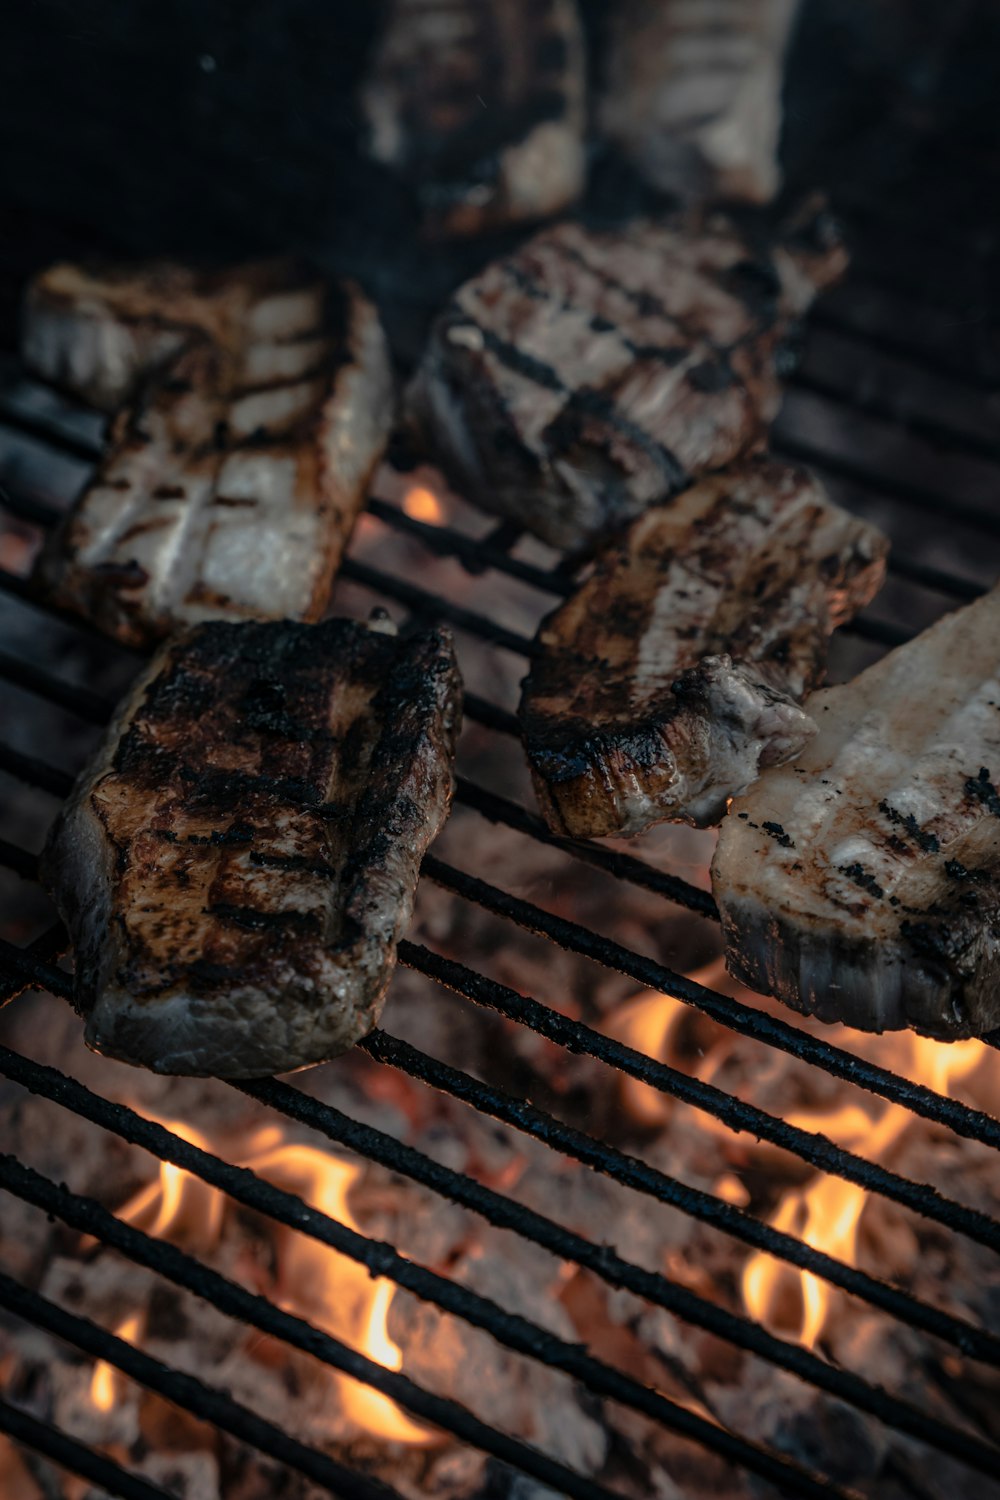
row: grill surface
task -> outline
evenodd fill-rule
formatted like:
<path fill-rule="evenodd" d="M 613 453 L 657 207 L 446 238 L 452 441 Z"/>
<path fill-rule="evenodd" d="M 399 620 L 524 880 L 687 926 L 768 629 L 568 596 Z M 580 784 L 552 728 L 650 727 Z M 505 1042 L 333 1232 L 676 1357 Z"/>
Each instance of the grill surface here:
<path fill-rule="evenodd" d="M 990 583 L 1000 562 L 1000 509 L 993 501 L 1000 447 L 990 436 L 992 377 L 982 359 L 982 320 L 962 303 L 961 288 L 978 280 L 995 244 L 938 243 L 884 223 L 871 202 L 846 213 L 857 269 L 811 320 L 807 353 L 776 434 L 776 452 L 814 465 L 843 502 L 880 521 L 894 538 L 890 587 L 851 631 L 873 657 Z M 232 1199 L 347 1255 L 448 1313 L 471 1322 L 520 1355 L 558 1367 L 599 1396 L 629 1406 L 796 1496 L 841 1496 L 850 1492 L 791 1459 L 717 1425 L 542 1327 L 356 1231 L 33 1059 L 0 1046 L 0 1074 L 220 1189 Z M 229 1086 L 338 1146 L 400 1174 L 682 1319 L 764 1359 L 985 1475 L 997 1475 L 1000 1451 L 971 1427 L 959 1427 L 597 1243 L 282 1081 Z M 944 1341 L 965 1360 L 1000 1367 L 1000 1337 L 821 1251 L 496 1087 L 379 1030 L 361 1044 L 376 1062 L 466 1103 L 563 1155 L 849 1292 L 881 1313 Z M 229 1314 L 388 1395 L 416 1418 L 435 1424 L 562 1494 L 606 1500 L 613 1492 L 361 1354 L 162 1240 L 156 1240 L 8 1155 L 0 1157 L 0 1186 Z M 713 1115 L 733 1132 L 746 1132 L 997 1252 L 1000 1222 L 652 1058 L 419 943 L 405 941 L 399 961 L 471 1003 L 531 1029 L 557 1045 L 618 1070 Z M 531 933 L 683 1001 L 740 1036 L 765 1043 L 969 1139 L 1000 1147 L 999 1121 L 684 977 L 636 951 L 429 854 L 423 878 Z M 394 1491 L 293 1438 L 212 1386 L 172 1368 L 0 1273 L 0 1305 L 337 1494 L 373 1500 Z M 628 853 L 554 837 L 535 814 L 484 786 L 461 779 L 457 799 L 479 815 L 705 917 L 718 915 L 707 892 Z M 565 571 L 513 556 L 519 537 L 501 525 L 482 540 L 413 519 L 385 500 L 371 499 L 368 513 L 379 526 L 402 532 L 474 574 L 497 570 L 538 591 L 539 613 L 572 586 Z M 502 651 L 528 655 L 532 642 L 505 624 L 352 555 L 342 571 L 352 583 L 413 614 L 442 620 Z M 149 1497 L 166 1493 L 10 1404 L 0 1403 L 0 1430 L 115 1495 Z M 68 997 L 72 981 L 58 962 L 66 936 L 55 926 L 26 948 L 0 943 L 0 1001 L 36 986 Z M 0 678 L 93 724 L 104 723 L 112 706 L 98 693 L 14 652 L 2 652 Z M 92 461 L 100 445 L 58 419 L 25 408 L 9 387 L 0 397 L 0 429 L 30 437 L 54 452 Z M 72 778 L 6 732 L 0 733 L 0 772 L 58 800 Z M 517 736 L 513 715 L 477 694 L 474 681 L 465 699 L 467 717 L 497 735 Z M 1 498 L 13 516 L 46 527 L 56 514 L 40 496 L 10 483 Z M 35 853 L 0 840 L 0 862 L 26 880 L 34 879 Z M 40 608 L 20 578 L 2 572 L 0 587 L 29 620 Z"/>

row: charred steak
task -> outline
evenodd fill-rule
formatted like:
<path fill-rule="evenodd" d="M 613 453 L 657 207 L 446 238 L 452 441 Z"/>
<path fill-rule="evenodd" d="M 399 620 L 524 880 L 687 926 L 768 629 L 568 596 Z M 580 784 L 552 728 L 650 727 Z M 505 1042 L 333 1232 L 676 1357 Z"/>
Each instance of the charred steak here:
<path fill-rule="evenodd" d="M 584 179 L 584 44 L 575 0 L 390 0 L 360 102 L 371 156 L 405 176 L 417 195 L 427 229 L 442 236 L 478 233 L 556 214 L 579 196 Z"/>
<path fill-rule="evenodd" d="M 86 1040 L 95 1050 L 164 1073 L 245 1077 L 300 1068 L 342 1052 L 367 1033 L 379 1017 L 400 934 L 409 920 L 421 858 L 449 811 L 461 688 L 449 635 L 437 629 L 406 639 L 344 619 L 316 625 L 210 623 L 167 644 L 137 683 L 53 828 L 43 858 L 43 876 L 73 937 L 76 951 L 76 1003 L 86 1020 Z"/>
<path fill-rule="evenodd" d="M 947 617 L 846 684 L 816 693 L 805 704 L 820 730 L 795 765 L 766 772 L 724 820 L 713 868 L 713 888 L 722 913 L 728 967 L 740 980 L 809 1014 L 874 1032 L 910 1026 L 946 1040 L 981 1033 L 1000 1025 L 1000 674 L 996 641 L 1000 632 L 1000 589 Z"/>
<path fill-rule="evenodd" d="M 336 570 L 385 442 L 392 414 L 392 382 L 386 345 L 375 311 L 354 288 L 325 285 L 284 263 L 263 263 L 212 276 L 167 266 L 101 276 L 59 266 L 39 277 L 27 296 L 24 355 L 35 371 L 104 408 L 120 405 L 102 464 L 40 558 L 37 580 L 55 602 L 83 615 L 126 644 L 143 645 L 163 639 L 172 629 L 214 618 L 318 619 L 326 607 Z"/>
<path fill-rule="evenodd" d="M 746 789 L 763 766 L 781 764 L 799 753 L 816 728 L 797 703 L 823 674 L 828 635 L 870 599 L 882 581 L 888 544 L 877 530 L 831 503 L 817 481 L 804 471 L 769 461 L 756 461 L 703 479 L 667 505 L 650 508 L 598 557 L 594 572 L 539 628 L 531 670 L 524 683 L 519 714 L 538 800 L 550 828 L 577 837 L 636 833 L 665 818 L 703 825 L 719 821 L 728 798 Z"/>
<path fill-rule="evenodd" d="M 754 246 L 721 220 L 701 229 L 644 222 L 615 233 L 596 233 L 571 222 L 546 230 L 460 288 L 438 320 L 408 397 L 411 421 L 459 489 L 487 509 L 509 517 L 558 548 L 579 549 L 685 485 L 693 475 L 721 467 L 761 445 L 779 404 L 779 362 L 793 322 L 845 262 L 840 248 L 826 242 L 822 217 L 811 240 L 803 234 L 771 249 Z"/>
<path fill-rule="evenodd" d="M 691 198 L 713 196 L 762 202 L 773 197 L 779 185 L 778 148 L 781 123 L 782 65 L 800 0 L 618 0 L 613 8 L 606 86 L 600 109 L 602 127 L 649 182 L 659 189 Z"/>

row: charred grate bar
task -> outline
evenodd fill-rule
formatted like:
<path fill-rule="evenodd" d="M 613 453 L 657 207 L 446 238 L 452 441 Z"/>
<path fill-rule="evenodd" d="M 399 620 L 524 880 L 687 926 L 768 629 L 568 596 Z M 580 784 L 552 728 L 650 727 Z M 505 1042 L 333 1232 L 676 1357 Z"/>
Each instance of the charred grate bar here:
<path fill-rule="evenodd" d="M 706 1419 L 526 1319 L 310 1208 L 297 1199 L 37 1062 L 2 1048 L 0 1074 L 216 1186 L 231 1198 L 339 1250 L 451 1315 L 480 1327 L 517 1354 L 562 1369 L 595 1394 L 622 1403 L 797 1496 L 845 1496 L 831 1480 Z M 403 1175 L 559 1257 L 750 1353 L 988 1476 L 997 1473 L 1000 1451 L 974 1433 L 948 1424 L 838 1366 L 546 1217 L 282 1082 L 263 1080 L 232 1087 L 341 1147 Z M 499 1089 L 378 1031 L 364 1043 L 369 1056 L 520 1131 L 559 1153 L 849 1292 L 881 1312 L 987 1365 L 1000 1365 L 1000 1337 L 852 1267 L 709 1193 L 698 1191 Z M 363 1356 L 179 1251 L 10 1158 L 1 1158 L 0 1185 L 225 1311 L 381 1391 L 408 1410 L 566 1494 L 609 1500 L 613 1492 Z M 399 959 L 447 990 L 714 1116 L 734 1132 L 750 1131 L 822 1171 L 835 1174 L 992 1249 L 1000 1249 L 1000 1225 L 981 1214 L 624 1045 L 458 962 L 406 941 Z M 1000 1122 L 686 978 L 591 930 L 499 890 L 431 855 L 423 872 L 463 900 L 696 1008 L 734 1033 L 774 1047 L 971 1140 L 1000 1147 Z M 0 1307 L 47 1330 L 335 1493 L 377 1500 L 394 1492 L 292 1439 L 232 1400 L 0 1274 Z M 709 919 L 718 916 L 710 894 L 627 853 L 554 837 L 534 812 L 464 779 L 457 798 L 480 815 Z M 480 539 L 414 519 L 382 499 L 371 500 L 369 515 L 475 575 L 491 569 L 557 599 L 574 587 L 566 567 L 541 568 L 510 555 L 518 534 L 503 523 Z M 1000 535 L 996 513 L 927 485 L 892 478 L 860 459 L 783 430 L 783 451 L 856 486 L 877 501 L 948 516 L 990 536 Z M 894 426 L 916 440 L 961 456 L 996 463 L 1000 449 L 944 421 L 910 417 L 885 400 L 804 374 L 797 389 L 833 410 Z M 532 641 L 502 623 L 353 558 L 343 574 L 366 589 L 517 655 L 530 655 Z M 14 1407 L 0 1407 L 0 1429 L 119 1495 L 162 1495 L 161 1491 Z M 947 359 L 819 308 L 812 321 L 832 334 L 974 390 L 993 389 Z M 99 696 L 8 653 L 0 656 L 0 678 L 94 725 L 105 722 L 112 706 Z M 0 946 L 0 1003 L 31 984 L 67 995 L 72 979 L 52 963 L 66 943 L 56 927 L 26 950 Z M 0 398 L 0 425 L 85 462 L 99 452 L 95 442 Z M 894 577 L 953 599 L 974 598 L 982 586 L 958 573 L 906 556 L 892 560 Z M 17 746 L 0 743 L 0 770 L 57 797 L 65 795 L 72 777 Z M 0 505 L 29 523 L 49 527 L 57 516 L 43 498 L 16 488 L 0 493 Z M 465 713 L 491 732 L 517 735 L 514 715 L 470 691 Z M 92 635 L 80 621 L 48 609 L 16 575 L 0 572 L 0 591 Z M 893 646 L 912 632 L 868 617 L 856 623 L 856 634 L 880 646 Z M 34 877 L 35 856 L 10 841 L 0 841 L 0 863 L 27 880 Z"/>

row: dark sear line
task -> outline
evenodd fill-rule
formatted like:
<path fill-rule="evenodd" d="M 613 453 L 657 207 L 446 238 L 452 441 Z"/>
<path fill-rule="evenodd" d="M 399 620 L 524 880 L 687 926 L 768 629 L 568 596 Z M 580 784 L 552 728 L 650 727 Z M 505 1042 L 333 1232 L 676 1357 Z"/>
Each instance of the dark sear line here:
<path fill-rule="evenodd" d="M 377 1020 L 394 962 L 396 940 L 408 921 L 423 852 L 447 815 L 461 686 L 448 633 L 434 628 L 405 638 L 350 621 L 319 624 L 208 624 L 164 647 L 150 665 L 61 814 L 40 865 L 76 946 L 76 1002 L 86 1019 L 88 1041 L 100 1051 L 158 1071 L 241 1077 L 280 1072 L 335 1056 L 367 1033 Z"/>

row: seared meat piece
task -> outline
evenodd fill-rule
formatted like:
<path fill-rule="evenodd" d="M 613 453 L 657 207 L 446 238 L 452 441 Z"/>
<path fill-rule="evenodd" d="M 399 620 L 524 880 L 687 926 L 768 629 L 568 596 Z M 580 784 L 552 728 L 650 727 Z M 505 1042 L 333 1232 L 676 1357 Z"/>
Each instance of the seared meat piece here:
<path fill-rule="evenodd" d="M 76 1003 L 86 1019 L 86 1041 L 96 1050 L 163 1073 L 245 1077 L 300 1068 L 342 1052 L 367 1033 L 379 1018 L 399 936 L 409 921 L 421 858 L 449 811 L 460 683 L 449 634 L 435 630 L 405 640 L 345 619 L 316 625 L 211 623 L 167 644 L 136 684 L 49 836 L 42 870 L 76 945 Z"/>
<path fill-rule="evenodd" d="M 613 9 L 606 90 L 600 109 L 602 127 L 655 187 L 690 198 L 714 196 L 763 202 L 773 197 L 779 185 L 777 153 L 780 130 L 783 60 L 798 8 L 798 0 L 619 0 Z"/>
<path fill-rule="evenodd" d="M 692 475 L 715 469 L 760 446 L 779 405 L 778 363 L 793 321 L 845 264 L 842 250 L 801 237 L 764 251 L 721 222 L 702 230 L 644 222 L 617 233 L 595 233 L 570 222 L 545 231 L 459 289 L 438 321 L 409 395 L 410 416 L 460 491 L 560 548 L 579 548 L 684 486 Z"/>
<path fill-rule="evenodd" d="M 727 799 L 746 789 L 763 766 L 780 764 L 799 754 L 816 727 L 796 704 L 822 676 L 828 635 L 870 599 L 882 581 L 888 544 L 876 529 L 830 503 L 816 480 L 803 471 L 765 460 L 705 478 L 670 503 L 644 512 L 598 559 L 594 573 L 540 626 L 520 708 L 524 739 L 539 803 L 551 829 L 576 837 L 636 833 L 663 819 L 710 825 L 723 815 Z"/>
<path fill-rule="evenodd" d="M 392 414 L 392 385 L 387 348 L 376 314 L 356 289 L 328 286 L 281 263 L 265 263 L 210 277 L 164 266 L 100 279 L 61 266 L 39 278 L 28 297 L 24 347 L 33 369 L 101 405 L 127 400 L 112 425 L 108 449 L 100 468 L 41 556 L 37 578 L 56 603 L 79 612 L 125 643 L 139 645 L 159 640 L 178 627 L 217 617 L 319 619 L 326 606 L 336 570 L 385 442 Z"/>
<path fill-rule="evenodd" d="M 417 191 L 430 232 L 451 235 L 473 234 L 555 214 L 579 196 L 584 179 L 584 48 L 575 0 L 391 0 L 361 100 L 371 156 L 404 174 Z"/>
<path fill-rule="evenodd" d="M 805 705 L 820 729 L 796 765 L 766 772 L 747 796 L 736 801 L 723 824 L 713 868 L 713 888 L 721 909 L 729 970 L 742 981 L 820 1019 L 878 1032 L 909 1026 L 946 1040 L 981 1033 L 1000 1025 L 1000 675 L 997 640 L 1000 629 L 1000 588 L 946 618 L 848 683 L 814 694 Z"/>

